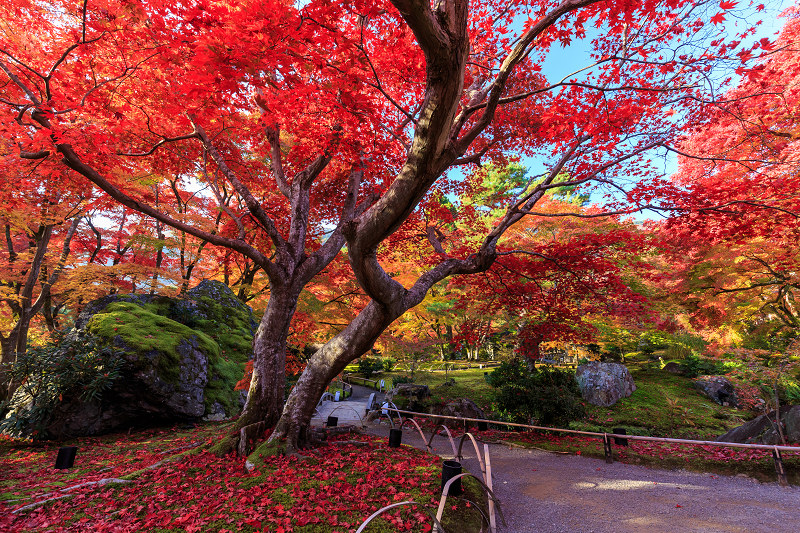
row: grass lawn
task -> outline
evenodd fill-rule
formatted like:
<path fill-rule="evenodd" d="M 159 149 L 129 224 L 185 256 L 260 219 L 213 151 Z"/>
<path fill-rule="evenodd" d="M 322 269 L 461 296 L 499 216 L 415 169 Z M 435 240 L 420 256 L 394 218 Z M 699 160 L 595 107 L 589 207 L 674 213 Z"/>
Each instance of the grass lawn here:
<path fill-rule="evenodd" d="M 753 413 L 719 405 L 702 395 L 693 387 L 691 379 L 645 365 L 628 364 L 637 389 L 630 397 L 621 399 L 616 405 L 607 408 L 587 404 L 587 417 L 581 422 L 573 423 L 571 427 L 591 431 L 607 431 L 614 427 L 623 427 L 631 434 L 705 440 L 713 439 L 730 429 L 753 417 Z"/>
<path fill-rule="evenodd" d="M 464 370 L 450 371 L 446 373 L 442 372 L 415 372 L 415 384 L 426 385 L 430 388 L 433 400 L 437 402 L 445 402 L 460 398 L 468 398 L 475 402 L 478 406 L 485 410 L 491 408 L 492 396 L 492 390 L 485 381 L 484 372 L 492 371 L 476 368 Z M 384 379 L 388 384 L 393 378 L 406 375 L 402 373 L 392 372 L 379 374 L 377 379 Z M 456 382 L 452 385 L 445 385 L 445 381 L 452 379 Z"/>
<path fill-rule="evenodd" d="M 707 440 L 712 439 L 752 418 L 754 413 L 722 406 L 703 396 L 693 387 L 691 379 L 661 370 L 648 361 L 634 361 L 626 362 L 638 389 L 633 394 L 610 407 L 602 407 L 586 404 L 587 416 L 582 420 L 574 422 L 569 427 L 573 429 L 604 432 L 616 427 L 623 427 L 631 434 Z M 493 390 L 484 380 L 484 373 L 493 369 L 477 369 L 449 371 L 446 376 L 444 372 L 415 372 L 415 383 L 429 386 L 434 402 L 445 402 L 460 398 L 470 398 L 488 413 L 491 409 Z M 394 377 L 407 375 L 400 372 L 374 374 L 373 379 L 383 379 L 389 384 Z M 444 385 L 447 379 L 455 380 L 453 385 Z"/>
<path fill-rule="evenodd" d="M 410 447 L 388 448 L 386 440 L 361 436 L 343 436 L 302 456 L 265 458 L 261 468 L 247 473 L 240 457 L 216 457 L 203 449 L 225 435 L 227 424 L 205 424 L 193 429 L 167 429 L 76 440 L 70 443 L 31 445 L 7 440 L 0 442 L 0 531 L 154 531 L 257 531 L 311 533 L 353 532 L 373 512 L 389 504 L 410 499 L 421 504 L 390 510 L 369 524 L 366 532 L 431 531 L 429 512 L 438 506 L 441 459 Z M 476 533 L 480 530 L 480 511 L 464 497 L 449 499 L 444 521 L 449 531 Z M 66 471 L 53 468 L 59 444 L 78 445 L 75 467 Z M 12 515 L 20 507 L 53 498 L 49 503 Z M 124 480 L 128 483 L 86 484 L 104 479 Z"/>

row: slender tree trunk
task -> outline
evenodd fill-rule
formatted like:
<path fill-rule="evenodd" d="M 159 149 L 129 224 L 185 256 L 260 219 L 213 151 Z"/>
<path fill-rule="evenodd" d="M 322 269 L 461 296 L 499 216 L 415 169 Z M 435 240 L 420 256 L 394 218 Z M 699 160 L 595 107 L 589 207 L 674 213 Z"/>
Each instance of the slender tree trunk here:
<path fill-rule="evenodd" d="M 10 372 L 12 366 L 16 360 L 18 353 L 24 353 L 27 343 L 27 339 L 29 327 L 30 319 L 25 320 L 20 319 L 9 334 L 8 336 L 0 339 L 0 344 L 2 351 L 0 358 L 0 401 L 4 401 L 10 399 L 20 384 L 13 381 L 6 372 Z M 23 347 L 20 351 L 20 343 Z"/>
<path fill-rule="evenodd" d="M 25 312 L 13 330 L 12 341 L 13 353 L 10 354 L 9 366 L 14 363 L 18 354 L 23 354 L 26 352 L 31 319 L 30 313 Z M 9 379 L 5 390 L 7 399 L 11 398 L 22 383 Z M 3 362 L 5 368 L 6 359 L 5 346 L 3 352 Z"/>
<path fill-rule="evenodd" d="M 11 367 L 16 359 L 16 328 L 6 337 L 0 336 L 0 403 L 10 398 L 9 392 L 10 376 L 6 373 L 11 370 Z M 0 409 L 0 416 L 5 413 Z"/>

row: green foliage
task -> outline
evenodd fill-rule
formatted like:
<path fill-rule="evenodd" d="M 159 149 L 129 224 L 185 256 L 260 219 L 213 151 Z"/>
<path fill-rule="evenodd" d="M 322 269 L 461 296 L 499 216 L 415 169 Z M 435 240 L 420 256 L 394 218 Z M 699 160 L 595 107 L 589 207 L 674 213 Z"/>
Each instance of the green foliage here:
<path fill-rule="evenodd" d="M 798 331 L 792 328 L 787 328 L 779 321 L 774 322 L 760 323 L 751 325 L 743 339 L 741 347 L 745 349 L 754 350 L 766 350 L 772 352 L 783 352 L 798 336 Z"/>
<path fill-rule="evenodd" d="M 56 342 L 39 347 L 29 347 L 25 353 L 19 354 L 11 370 L 11 378 L 21 385 L 16 396 L 20 406 L 0 422 L 0 431 L 21 438 L 31 437 L 37 439 L 48 437 L 46 430 L 56 406 L 61 402 L 76 398 L 86 402 L 100 400 L 104 391 L 108 390 L 120 376 L 125 362 L 120 351 L 108 346 L 92 335 L 70 334 Z M 28 406 L 21 407 L 29 401 Z"/>
<path fill-rule="evenodd" d="M 382 360 L 383 366 L 382 370 L 385 372 L 391 372 L 394 368 L 397 363 L 396 359 L 390 358 L 383 358 Z"/>
<path fill-rule="evenodd" d="M 795 382 L 791 383 L 787 383 L 784 390 L 786 401 L 791 404 L 796 405 L 800 405 L 800 384 Z"/>
<path fill-rule="evenodd" d="M 395 387 L 401 384 L 408 383 L 414 383 L 415 381 L 413 377 L 408 375 L 403 375 L 399 376 L 395 376 L 392 380 L 392 384 L 394 388 Z"/>
<path fill-rule="evenodd" d="M 726 367 L 725 365 L 709 359 L 699 357 L 695 354 L 691 354 L 685 358 L 680 365 L 685 376 L 692 378 L 702 375 L 720 375 L 726 373 Z"/>
<path fill-rule="evenodd" d="M 489 375 L 489 384 L 496 389 L 494 403 L 496 410 L 505 418 L 515 422 L 528 423 L 533 419 L 544 425 L 567 425 L 570 421 L 583 417 L 585 413 L 580 397 L 580 393 L 572 371 L 545 367 L 529 369 L 526 363 L 519 359 L 503 363 Z"/>
<path fill-rule="evenodd" d="M 670 340 L 667 334 L 659 331 L 649 331 L 641 334 L 639 341 L 639 349 L 641 352 L 649 355 L 654 353 L 657 350 L 662 350 L 668 347 L 670 343 Z"/>
<path fill-rule="evenodd" d="M 336 392 L 340 392 L 341 399 L 345 399 L 352 396 L 352 388 L 346 387 L 344 383 L 340 381 L 333 381 L 327 388 L 327 392 L 335 395 Z"/>
<path fill-rule="evenodd" d="M 359 360 L 358 367 L 358 372 L 363 376 L 367 378 L 371 377 L 374 373 L 381 372 L 384 368 L 384 362 L 378 358 L 363 357 Z"/>

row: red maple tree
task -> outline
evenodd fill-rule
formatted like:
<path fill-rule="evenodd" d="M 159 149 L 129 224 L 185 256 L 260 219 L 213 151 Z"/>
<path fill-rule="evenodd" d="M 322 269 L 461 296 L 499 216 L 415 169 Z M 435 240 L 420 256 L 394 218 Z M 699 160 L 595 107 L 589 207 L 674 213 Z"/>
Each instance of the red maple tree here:
<path fill-rule="evenodd" d="M 422 301 L 430 287 L 449 276 L 486 271 L 498 257 L 498 241 L 554 188 L 593 185 L 614 192 L 654 176 L 648 155 L 673 145 L 683 117 L 695 116 L 713 97 L 708 83 L 719 60 L 734 57 L 738 45 L 727 41 L 723 50 L 705 46 L 729 4 L 683 0 L 631 2 L 590 0 L 494 1 L 445 0 L 434 5 L 422 0 L 379 2 L 236 2 L 143 0 L 34 4 L 20 0 L 0 5 L 3 30 L 0 41 L 2 135 L 14 140 L 23 159 L 54 161 L 74 171 L 70 180 L 89 182 L 120 203 L 181 232 L 249 257 L 270 279 L 270 297 L 254 342 L 255 357 L 248 401 L 237 427 L 260 421 L 277 426 L 271 437 L 302 446 L 316 402 L 329 381 L 369 347 L 394 320 Z M 354 276 L 370 300 L 342 331 L 315 353 L 284 406 L 283 393 L 286 340 L 301 292 L 345 246 Z M 542 177 L 520 184 L 501 201 L 502 214 L 489 225 L 476 223 L 488 214 L 477 208 L 447 210 L 431 199 L 471 189 L 475 182 L 454 169 L 487 161 L 503 164 L 513 154 L 542 156 L 549 161 Z M 234 233 L 221 234 L 209 222 L 189 221 L 157 206 L 140 186 L 176 175 L 205 184 Z M 379 262 L 379 247 L 398 237 L 423 239 L 430 245 L 428 267 L 406 287 L 393 278 Z M 585 39 L 591 27 L 601 30 L 591 44 L 593 58 L 562 80 L 549 80 L 539 70 L 540 61 L 574 39 Z M 439 226 L 454 218 L 476 231 Z"/>

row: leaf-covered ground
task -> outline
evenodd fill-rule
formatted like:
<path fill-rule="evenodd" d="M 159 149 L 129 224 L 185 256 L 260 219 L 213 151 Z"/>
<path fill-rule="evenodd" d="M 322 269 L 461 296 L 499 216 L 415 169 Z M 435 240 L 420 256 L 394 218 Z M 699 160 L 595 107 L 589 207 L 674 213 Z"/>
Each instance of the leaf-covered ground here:
<path fill-rule="evenodd" d="M 224 434 L 224 426 L 211 424 L 188 430 L 173 429 L 83 439 L 70 443 L 79 446 L 74 468 L 63 471 L 53 468 L 59 445 L 23 446 L 7 441 L 3 443 L 0 476 L 0 531 L 188 531 L 343 532 L 354 530 L 372 513 L 387 504 L 412 499 L 428 507 L 405 507 L 387 512 L 368 526 L 368 532 L 431 531 L 428 510 L 437 502 L 441 467 L 439 458 L 409 447 L 387 448 L 386 440 L 363 436 L 344 436 L 301 457 L 268 457 L 257 470 L 247 473 L 240 458 L 212 456 L 202 448 Z M 447 503 L 450 514 L 468 514 L 475 509 L 464 501 Z M 110 478 L 131 480 L 124 484 L 82 484 Z M 52 498 L 47 504 L 17 513 L 11 511 Z"/>

